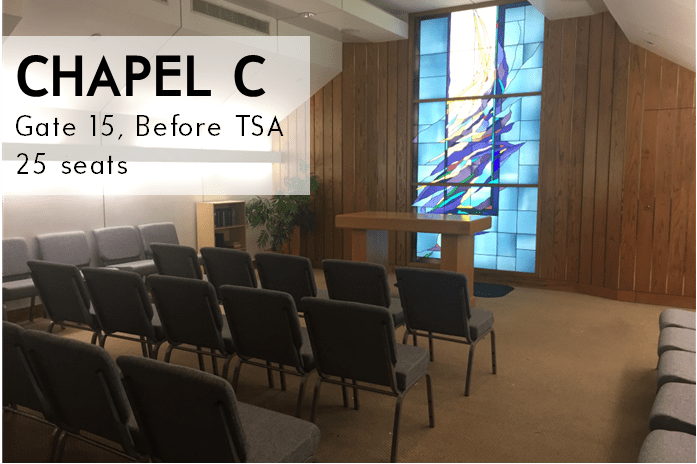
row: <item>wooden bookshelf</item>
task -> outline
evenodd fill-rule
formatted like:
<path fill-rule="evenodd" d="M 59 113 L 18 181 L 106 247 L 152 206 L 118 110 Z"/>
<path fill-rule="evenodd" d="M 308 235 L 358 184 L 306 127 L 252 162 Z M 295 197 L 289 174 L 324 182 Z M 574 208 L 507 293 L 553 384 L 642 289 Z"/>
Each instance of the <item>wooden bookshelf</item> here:
<path fill-rule="evenodd" d="M 214 202 L 197 202 L 196 208 L 197 246 L 198 250 L 204 247 L 213 247 L 217 246 L 242 250 L 246 250 L 246 206 L 244 201 L 218 201 Z"/>

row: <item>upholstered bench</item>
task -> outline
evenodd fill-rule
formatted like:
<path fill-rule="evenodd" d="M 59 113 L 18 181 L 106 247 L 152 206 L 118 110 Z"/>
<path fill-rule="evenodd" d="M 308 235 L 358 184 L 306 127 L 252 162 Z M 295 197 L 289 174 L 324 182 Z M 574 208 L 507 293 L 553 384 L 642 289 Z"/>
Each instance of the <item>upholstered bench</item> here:
<path fill-rule="evenodd" d="M 661 313 L 659 317 L 659 325 L 661 330 L 667 327 L 677 327 L 695 330 L 696 326 L 696 313 L 693 311 L 689 311 L 681 309 L 672 308 L 668 308 Z"/>
<path fill-rule="evenodd" d="M 667 351 L 672 350 L 677 350 L 695 353 L 695 344 L 696 330 L 674 327 L 666 327 L 660 331 L 658 346 L 658 355 L 660 356 Z"/>
<path fill-rule="evenodd" d="M 661 429 L 687 433 L 695 435 L 695 397 L 696 389 L 695 385 L 680 383 L 670 382 L 661 386 L 657 394 L 650 414 L 649 423 L 650 430 L 656 430 Z"/>
<path fill-rule="evenodd" d="M 672 382 L 691 384 L 695 384 L 695 364 L 696 360 L 695 353 L 674 350 L 664 352 L 659 359 L 658 367 L 657 384 L 659 388 L 667 383 Z"/>
<path fill-rule="evenodd" d="M 661 430 L 653 430 L 646 438 L 641 448 L 637 462 L 642 463 L 665 462 L 690 462 L 694 463 L 696 459 L 696 436 L 689 434 L 680 432 Z"/>

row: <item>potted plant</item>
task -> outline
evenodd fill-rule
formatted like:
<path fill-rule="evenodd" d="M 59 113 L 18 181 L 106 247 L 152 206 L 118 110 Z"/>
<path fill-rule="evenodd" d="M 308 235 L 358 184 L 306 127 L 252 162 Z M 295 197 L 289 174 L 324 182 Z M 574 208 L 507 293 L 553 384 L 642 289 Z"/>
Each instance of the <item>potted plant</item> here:
<path fill-rule="evenodd" d="M 282 251 L 284 244 L 289 243 L 296 226 L 304 233 L 313 229 L 316 224 L 316 214 L 310 207 L 311 195 L 316 193 L 319 188 L 319 177 L 313 174 L 310 178 L 310 195 L 282 194 L 273 195 L 270 199 L 257 197 L 247 203 L 246 210 L 247 220 L 253 228 L 264 227 L 257 240 L 257 245 L 262 249 L 269 247 L 274 251 Z M 295 176 L 287 181 L 285 187 L 287 192 L 299 191 L 303 181 Z"/>

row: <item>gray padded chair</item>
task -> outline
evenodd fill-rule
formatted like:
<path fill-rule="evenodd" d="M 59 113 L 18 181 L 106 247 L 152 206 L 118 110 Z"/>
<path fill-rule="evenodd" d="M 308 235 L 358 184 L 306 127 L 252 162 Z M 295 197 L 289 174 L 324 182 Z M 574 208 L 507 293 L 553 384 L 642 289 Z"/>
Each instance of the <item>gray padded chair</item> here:
<path fill-rule="evenodd" d="M 395 328 L 401 327 L 404 323 L 404 316 L 402 308 L 397 305 L 393 305 L 386 271 L 385 267 L 379 264 L 342 260 L 326 259 L 322 262 L 329 299 L 344 301 L 349 301 L 380 306 L 388 308 L 392 315 Z"/>
<path fill-rule="evenodd" d="M 298 315 L 293 299 L 288 293 L 262 289 L 223 285 L 218 295 L 224 306 L 225 312 L 239 359 L 235 369 L 232 385 L 236 392 L 241 367 L 243 363 L 280 371 L 282 389 L 286 390 L 285 373 L 300 376 L 301 380 L 295 415 L 299 418 L 306 383 L 315 366 L 312 349 L 306 328 L 300 326 Z M 273 387 L 273 377 L 269 369 L 269 382 Z M 253 361 L 257 359 L 265 361 L 266 365 Z M 272 363 L 280 364 L 278 368 L 270 367 Z"/>
<path fill-rule="evenodd" d="M 640 450 L 637 462 L 642 463 L 654 463 L 658 462 L 667 463 L 694 463 L 696 459 L 696 437 L 686 433 L 662 430 L 653 430 L 645 439 Z"/>
<path fill-rule="evenodd" d="M 659 389 L 663 385 L 669 382 L 674 382 L 692 384 L 696 384 L 696 374 L 695 369 L 696 357 L 695 353 L 676 350 L 670 350 L 662 354 L 659 359 L 658 366 L 657 384 Z"/>
<path fill-rule="evenodd" d="M 82 272 L 103 332 L 100 344 L 103 348 L 108 336 L 141 342 L 143 355 L 152 357 L 156 359 L 159 348 L 166 338 L 157 313 L 150 302 L 145 284 L 139 274 L 123 270 L 103 268 L 84 268 Z"/>
<path fill-rule="evenodd" d="M 211 355 L 214 374 L 218 373 L 216 358 L 225 358 L 223 377 L 227 378 L 228 369 L 235 351 L 227 321 L 221 312 L 215 290 L 209 282 L 200 280 L 158 275 L 150 275 L 147 281 L 169 345 L 166 351 L 164 361 L 169 363 L 173 349 L 177 349 L 197 353 L 200 370 L 205 371 L 203 354 Z M 193 345 L 195 349 L 189 348 L 181 345 Z M 211 352 L 205 352 L 202 348 L 208 348 Z"/>
<path fill-rule="evenodd" d="M 36 237 L 39 250 L 39 255 L 41 260 L 57 263 L 74 265 L 79 268 L 86 267 L 90 265 L 91 258 L 86 234 L 82 231 L 74 231 L 72 232 L 55 233 L 40 235 Z"/>
<path fill-rule="evenodd" d="M 158 243 L 151 243 L 150 248 L 153 254 L 153 258 L 159 275 L 161 275 L 201 280 L 203 277 L 200 263 L 196 251 L 192 248 L 187 246 Z"/>
<path fill-rule="evenodd" d="M 308 258 L 277 253 L 255 253 L 255 259 L 262 288 L 284 292 L 291 295 L 298 311 L 303 312 L 300 303 L 303 297 L 317 297 L 317 289 L 311 262 Z"/>
<path fill-rule="evenodd" d="M 404 396 L 421 378 L 426 377 L 430 428 L 434 426 L 434 416 L 428 353 L 427 349 L 395 343 L 393 317 L 386 308 L 358 303 L 329 300 L 317 298 L 304 298 L 302 304 L 319 375 L 316 383 L 310 420 L 314 421 L 322 382 L 354 388 L 354 407 L 358 409 L 357 390 L 365 390 L 397 397 L 392 439 L 391 462 L 396 462 L 398 447 L 400 413 Z M 387 390 L 363 385 L 357 382 L 362 382 L 387 387 Z M 343 379 L 351 379 L 351 383 Z"/>
<path fill-rule="evenodd" d="M 200 250 L 203 259 L 208 281 L 212 283 L 217 293 L 222 285 L 231 285 L 256 288 L 257 284 L 256 274 L 253 267 L 251 256 L 245 251 L 223 248 L 205 247 Z"/>
<path fill-rule="evenodd" d="M 177 233 L 174 224 L 170 222 L 163 223 L 158 223 L 146 224 L 137 226 L 140 237 L 143 250 L 146 258 L 151 259 L 152 257 L 152 251 L 150 247 L 150 243 L 161 243 L 177 245 L 179 244 Z"/>
<path fill-rule="evenodd" d="M 654 401 L 649 419 L 649 426 L 650 430 L 655 430 L 660 429 L 688 433 L 694 436 L 696 431 L 695 416 L 695 396 L 696 390 L 695 385 L 671 382 L 663 385 L 659 390 Z"/>
<path fill-rule="evenodd" d="M 133 460 L 141 458 L 137 448 L 138 438 L 138 429 L 122 384 L 122 376 L 113 359 L 104 349 L 84 342 L 43 332 L 30 330 L 22 334 L 22 341 L 25 346 L 30 366 L 39 386 L 38 392 L 44 392 L 53 412 L 56 425 L 61 429 L 54 457 L 60 462 L 68 435 Z M 83 431 L 105 438 L 121 446 L 123 451 L 79 434 Z"/>
<path fill-rule="evenodd" d="M 695 353 L 696 349 L 696 343 L 695 330 L 676 327 L 667 327 L 660 330 L 657 353 L 659 357 L 667 351 L 673 350 L 677 350 Z"/>
<path fill-rule="evenodd" d="M 126 266 L 143 277 L 157 272 L 157 267 L 152 259 L 142 259 L 142 253 L 140 241 L 136 229 L 131 226 L 120 226 L 118 227 L 110 227 L 93 230 L 93 233 L 97 247 L 98 254 L 104 266 L 117 267 L 121 267 Z"/>
<path fill-rule="evenodd" d="M 116 361 L 124 375 L 124 382 L 136 415 L 148 453 L 153 461 L 166 462 L 298 462 L 311 461 L 320 439 L 320 431 L 314 424 L 289 416 L 258 407 L 238 402 L 230 384 L 224 379 L 186 367 L 167 364 L 144 358 L 121 355 Z"/>
<path fill-rule="evenodd" d="M 30 298 L 29 320 L 33 322 L 33 312 L 35 305 L 35 299 L 38 295 L 38 291 L 33 282 L 30 276 L 30 270 L 26 263 L 31 259 L 26 241 L 22 238 L 9 238 L 2 241 L 2 288 L 3 310 L 5 302 L 27 298 Z"/>
<path fill-rule="evenodd" d="M 696 326 L 696 316 L 694 311 L 690 311 L 674 308 L 667 308 L 659 315 L 659 325 L 661 330 L 667 327 L 677 327 L 695 330 Z"/>
<path fill-rule="evenodd" d="M 92 341 L 93 345 L 101 335 L 101 328 L 96 314 L 91 306 L 91 300 L 83 277 L 79 269 L 73 265 L 34 260 L 30 260 L 27 264 L 31 270 L 31 276 L 38 290 L 46 311 L 51 321 L 47 330 L 50 334 L 56 324 L 86 330 L 93 331 Z"/>
<path fill-rule="evenodd" d="M 470 308 L 467 277 L 459 273 L 437 270 L 408 268 L 402 267 L 395 270 L 407 328 L 402 342 L 407 343 L 408 336 L 412 335 L 415 346 L 418 336 L 428 337 L 430 356 L 433 361 L 433 339 L 437 339 L 470 345 L 464 396 L 469 396 L 471 373 L 475 345 L 487 335 L 491 333 L 492 372 L 496 375 L 496 361 L 494 323 L 493 314 L 488 311 Z"/>

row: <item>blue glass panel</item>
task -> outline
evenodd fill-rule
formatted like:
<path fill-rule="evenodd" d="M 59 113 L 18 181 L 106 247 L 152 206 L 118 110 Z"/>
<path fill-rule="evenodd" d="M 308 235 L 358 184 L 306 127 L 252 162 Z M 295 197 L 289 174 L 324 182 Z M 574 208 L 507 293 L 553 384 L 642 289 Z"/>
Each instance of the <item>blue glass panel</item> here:
<path fill-rule="evenodd" d="M 475 254 L 479 254 L 494 255 L 497 253 L 497 234 L 490 232 L 487 229 L 487 233 L 481 234 L 475 236 L 474 251 Z"/>
<path fill-rule="evenodd" d="M 516 246 L 518 250 L 536 250 L 536 235 L 521 234 L 517 234 Z"/>
<path fill-rule="evenodd" d="M 512 8 L 505 8 L 505 18 L 506 22 L 511 21 L 515 21 L 524 20 L 525 16 L 525 7 L 514 7 Z"/>
<path fill-rule="evenodd" d="M 521 99 L 521 108 L 520 119 L 525 120 L 540 120 L 541 104 L 541 96 L 529 96 Z"/>
<path fill-rule="evenodd" d="M 444 75 L 443 77 L 437 77 L 421 78 L 419 81 L 419 99 L 423 99 L 442 98 L 446 97 L 446 85 L 447 79 Z"/>
<path fill-rule="evenodd" d="M 515 211 L 519 208 L 517 206 L 518 198 L 518 189 L 516 188 L 507 187 L 499 189 L 499 210 Z"/>
<path fill-rule="evenodd" d="M 417 148 L 418 150 L 418 164 L 421 165 L 436 165 L 441 162 L 444 158 L 440 155 L 444 154 L 445 144 L 441 143 L 420 143 Z"/>
<path fill-rule="evenodd" d="M 527 250 L 518 250 L 516 258 L 516 272 L 528 272 L 530 273 L 535 272 L 535 252 Z"/>
<path fill-rule="evenodd" d="M 544 16 L 540 13 L 532 6 L 525 7 L 525 28 L 524 43 L 543 42 L 544 38 Z"/>
<path fill-rule="evenodd" d="M 498 218 L 499 218 L 498 225 L 498 231 L 508 233 L 516 233 L 517 229 L 516 225 L 517 221 L 517 217 L 518 213 L 515 211 L 499 211 Z"/>
<path fill-rule="evenodd" d="M 533 165 L 531 166 L 519 166 L 519 183 L 524 184 L 538 184 L 538 165 Z"/>
<path fill-rule="evenodd" d="M 496 256 L 488 255 L 484 255 L 474 254 L 474 267 L 478 268 L 487 269 L 496 269 Z"/>
<path fill-rule="evenodd" d="M 538 197 L 537 199 L 538 192 L 538 188 L 520 188 L 518 198 L 518 211 L 536 211 L 537 207 Z"/>
<path fill-rule="evenodd" d="M 439 54 L 421 55 L 419 59 L 419 77 L 423 78 L 426 77 L 443 76 L 447 74 L 447 53 L 437 53 Z"/>
<path fill-rule="evenodd" d="M 537 213 L 534 211 L 519 211 L 517 215 L 517 232 L 527 234 L 536 234 Z"/>
<path fill-rule="evenodd" d="M 516 234 L 498 233 L 497 248 L 498 252 L 498 256 L 516 257 Z"/>
<path fill-rule="evenodd" d="M 446 107 L 446 102 L 438 102 L 420 103 L 418 106 L 418 125 L 431 124 L 438 122 L 445 123 Z"/>
<path fill-rule="evenodd" d="M 434 182 L 436 176 L 443 173 L 442 169 L 434 172 L 435 166 L 431 165 L 425 165 L 423 166 L 419 165 L 418 167 L 417 182 Z"/>
<path fill-rule="evenodd" d="M 509 70 L 515 70 L 521 68 L 524 63 L 524 47 L 520 45 L 512 45 L 504 47 L 505 58 L 508 64 Z M 508 34 L 505 36 L 508 37 Z"/>
<path fill-rule="evenodd" d="M 543 64 L 543 47 L 542 43 L 531 43 L 523 45 L 523 63 L 522 68 L 542 68 Z"/>
<path fill-rule="evenodd" d="M 511 71 L 509 75 L 508 85 L 503 92 L 512 94 L 516 93 L 535 92 L 541 91 L 542 75 L 542 68 L 526 68 L 523 69 Z"/>
<path fill-rule="evenodd" d="M 448 17 L 441 17 L 443 18 L 438 18 L 421 21 L 420 26 L 420 42 L 419 51 L 421 55 L 447 52 L 448 32 Z"/>
<path fill-rule="evenodd" d="M 497 261 L 497 270 L 511 271 L 515 271 L 516 261 L 515 257 L 506 257 L 498 256 Z"/>
<path fill-rule="evenodd" d="M 540 124 L 539 120 L 537 121 L 521 121 L 521 140 L 539 140 L 540 130 Z"/>
<path fill-rule="evenodd" d="M 518 183 L 518 153 L 515 153 L 506 160 L 501 167 L 499 181 L 504 184 L 508 183 L 513 184 Z"/>
<path fill-rule="evenodd" d="M 499 136 L 499 140 L 513 142 L 521 140 L 520 127 L 520 123 L 513 123 L 509 122 L 509 123 L 505 129 L 505 133 L 503 130 Z"/>
<path fill-rule="evenodd" d="M 523 42 L 523 37 L 522 22 L 506 22 L 505 25 L 504 46 L 517 45 Z"/>
<path fill-rule="evenodd" d="M 539 142 L 535 141 L 526 141 L 520 149 L 519 154 L 519 165 L 538 165 L 539 161 Z"/>
<path fill-rule="evenodd" d="M 440 258 L 440 234 L 424 233 L 417 233 L 417 242 L 416 246 L 417 252 L 417 257 Z"/>
<path fill-rule="evenodd" d="M 443 142 L 445 135 L 445 124 L 437 122 L 433 124 L 421 126 L 419 127 L 420 131 L 418 138 L 419 143 L 436 143 Z M 421 129 L 423 126 L 423 130 Z"/>
<path fill-rule="evenodd" d="M 487 232 L 496 232 L 498 229 L 498 217 L 496 216 L 491 216 L 491 226 L 488 230 L 487 228 Z"/>

